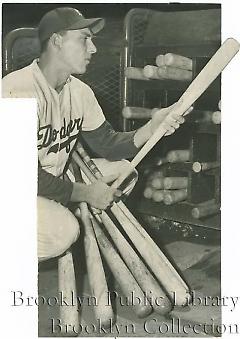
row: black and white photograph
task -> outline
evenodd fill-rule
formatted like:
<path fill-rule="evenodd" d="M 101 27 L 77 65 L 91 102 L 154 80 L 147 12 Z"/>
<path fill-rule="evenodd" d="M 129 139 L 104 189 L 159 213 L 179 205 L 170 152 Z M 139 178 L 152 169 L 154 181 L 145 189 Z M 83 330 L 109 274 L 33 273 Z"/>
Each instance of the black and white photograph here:
<path fill-rule="evenodd" d="M 33 225 L 12 225 L 12 237 L 16 239 L 15 226 L 27 241 L 15 247 L 15 239 L 8 249 L 16 258 L 17 278 L 5 294 L 12 312 L 32 312 L 36 315 L 36 337 L 217 337 L 240 333 L 240 323 L 226 323 L 222 315 L 225 310 L 234 316 L 239 308 L 240 298 L 237 291 L 223 289 L 225 259 L 223 245 L 227 227 L 232 238 L 237 237 L 238 220 L 233 217 L 237 212 L 236 207 L 227 217 L 221 202 L 227 199 L 236 205 L 238 188 L 222 169 L 222 154 L 232 153 L 231 163 L 226 162 L 238 182 L 237 168 L 238 147 L 225 151 L 221 127 L 228 125 L 232 114 L 239 115 L 239 107 L 227 107 L 224 103 L 224 75 L 239 56 L 240 36 L 223 33 L 224 5 L 219 2 L 188 3 L 184 2 L 97 3 L 65 2 L 29 3 L 2 2 L 2 51 L 1 110 L 9 106 L 10 120 L 19 109 L 19 114 L 24 114 L 22 103 L 27 105 L 25 116 L 33 121 L 33 127 L 21 129 L 18 139 L 9 126 L 17 121 L 9 120 L 8 138 L 14 142 L 9 151 L 14 165 L 11 169 L 4 157 L 6 145 L 1 144 L 3 164 L 11 174 L 10 194 L 5 196 L 12 216 L 18 213 L 15 207 L 29 191 L 33 192 L 29 209 L 36 210 Z M 25 183 L 21 173 L 28 173 L 29 165 L 24 160 L 27 156 L 34 169 L 32 186 Z M 229 248 L 227 266 L 237 265 L 238 248 Z M 21 250 L 34 260 L 34 270 L 20 260 Z M 24 288 L 23 280 L 34 281 L 34 289 Z M 228 138 L 236 141 L 236 122 Z M 228 181 L 231 189 L 223 195 L 222 187 Z M 20 135 L 28 137 L 27 148 Z M 18 180 L 24 189 L 18 190 L 15 184 Z M 232 71 L 231 77 L 239 80 L 239 75 Z M 30 157 L 30 146 L 34 151 L 34 156 Z M 28 227 L 32 228 L 31 234 L 26 232 Z M 229 280 L 235 281 L 235 274 Z"/>

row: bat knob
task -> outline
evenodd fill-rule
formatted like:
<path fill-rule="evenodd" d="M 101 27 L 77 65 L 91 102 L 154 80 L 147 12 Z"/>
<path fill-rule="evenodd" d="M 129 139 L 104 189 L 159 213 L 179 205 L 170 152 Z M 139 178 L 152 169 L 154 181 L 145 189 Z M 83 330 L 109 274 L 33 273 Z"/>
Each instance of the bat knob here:
<path fill-rule="evenodd" d="M 144 318 L 148 316 L 152 311 L 152 307 L 149 303 L 148 305 L 139 305 L 135 306 L 135 311 L 138 317 L 140 318 Z"/>
<path fill-rule="evenodd" d="M 164 315 L 168 314 L 172 310 L 173 306 L 170 300 L 166 297 L 164 298 L 162 303 L 158 305 L 154 305 L 153 307 L 154 311 L 160 315 Z"/>

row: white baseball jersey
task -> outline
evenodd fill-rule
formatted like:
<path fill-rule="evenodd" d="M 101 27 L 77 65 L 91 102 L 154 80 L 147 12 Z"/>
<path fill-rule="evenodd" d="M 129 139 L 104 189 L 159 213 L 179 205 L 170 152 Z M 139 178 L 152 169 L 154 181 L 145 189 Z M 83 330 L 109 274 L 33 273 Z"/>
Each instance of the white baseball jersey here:
<path fill-rule="evenodd" d="M 38 108 L 38 150 L 39 160 L 43 169 L 56 176 L 60 176 L 62 174 L 70 152 L 74 145 L 78 136 L 80 129 L 83 131 L 91 131 L 101 126 L 105 120 L 101 107 L 100 107 L 94 94 L 90 87 L 81 81 L 74 77 L 70 76 L 60 93 L 59 93 L 48 84 L 37 64 L 37 60 L 34 60 L 32 64 L 26 67 L 12 73 L 3 78 L 2 86 L 3 90 L 3 97 L 24 98 L 37 98 Z"/>

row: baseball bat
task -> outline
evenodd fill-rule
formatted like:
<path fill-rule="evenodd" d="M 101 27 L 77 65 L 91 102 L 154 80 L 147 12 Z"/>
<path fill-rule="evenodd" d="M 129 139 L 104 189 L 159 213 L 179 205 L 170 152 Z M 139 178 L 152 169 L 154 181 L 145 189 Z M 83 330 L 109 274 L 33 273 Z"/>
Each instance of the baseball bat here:
<path fill-rule="evenodd" d="M 214 111 L 216 112 L 210 111 L 200 111 L 200 112 L 199 116 L 194 117 L 194 116 L 189 119 L 189 121 L 192 120 L 197 123 L 209 123 L 220 124 L 221 122 L 221 112 L 219 111 Z"/>
<path fill-rule="evenodd" d="M 239 43 L 235 39 L 229 38 L 222 45 L 213 56 L 206 65 L 197 76 L 191 83 L 187 89 L 180 98 L 177 105 L 175 105 L 168 115 L 160 125 L 154 133 L 141 149 L 131 162 L 128 169 L 126 169 L 118 179 L 113 183 L 113 187 L 117 188 L 128 176 L 135 168 L 139 163 L 161 138 L 165 135 L 166 131 L 165 123 L 167 123 L 169 119 L 171 120 L 176 118 L 176 116 L 180 116 L 184 114 L 218 76 L 232 59 L 236 54 L 239 50 Z"/>
<path fill-rule="evenodd" d="M 164 197 L 164 190 L 154 190 L 152 196 L 152 200 L 156 202 L 162 202 Z"/>
<path fill-rule="evenodd" d="M 155 189 L 164 189 L 164 178 L 162 177 L 156 177 L 155 179 L 154 177 L 151 183 L 151 186 Z"/>
<path fill-rule="evenodd" d="M 146 65 L 143 70 L 143 73 L 146 78 L 164 80 L 168 80 L 166 79 L 173 80 L 177 80 L 188 81 L 192 79 L 192 72 L 188 70 L 164 65 L 159 67 L 151 65 Z"/>
<path fill-rule="evenodd" d="M 213 123 L 219 125 L 217 124 L 221 124 L 221 113 L 220 111 L 216 111 L 212 113 L 212 121 Z"/>
<path fill-rule="evenodd" d="M 202 203 L 192 209 L 192 214 L 193 218 L 197 219 L 205 217 L 218 213 L 220 210 L 220 204 L 218 203 L 213 199 Z"/>
<path fill-rule="evenodd" d="M 106 328 L 109 324 L 109 320 L 114 318 L 112 307 L 108 300 L 108 288 L 107 284 L 104 270 L 97 242 L 90 217 L 90 213 L 87 204 L 83 202 L 79 204 L 80 210 L 80 217 L 84 226 L 85 233 L 84 238 L 84 245 L 86 257 L 87 270 L 88 274 L 90 289 L 91 287 L 92 296 L 96 297 L 97 302 L 94 306 L 95 319 L 101 319 L 101 322 Z"/>
<path fill-rule="evenodd" d="M 188 150 L 171 150 L 173 151 L 169 151 L 166 156 L 166 160 L 171 163 L 182 162 L 186 162 L 190 160 L 190 151 Z"/>
<path fill-rule="evenodd" d="M 150 187 L 146 187 L 144 190 L 143 194 L 146 199 L 151 199 L 153 194 L 153 189 Z"/>
<path fill-rule="evenodd" d="M 194 162 L 192 166 L 193 171 L 196 173 L 198 173 L 202 171 L 207 171 L 207 170 L 215 168 L 220 167 L 220 162 L 218 161 L 214 161 L 216 162 Z"/>
<path fill-rule="evenodd" d="M 174 66 L 174 67 L 187 70 L 192 71 L 193 66 L 192 59 L 179 55 L 172 53 L 168 53 L 164 55 L 164 64 L 168 66 Z"/>
<path fill-rule="evenodd" d="M 157 313 L 162 315 L 170 312 L 171 308 L 171 304 L 168 298 L 155 279 L 147 268 L 121 233 L 110 218 L 104 210 L 99 216 L 99 217 L 110 235 L 123 259 L 134 277 L 143 291 L 145 291 L 147 299 L 151 299 L 156 300 L 158 297 L 161 298 L 161 302 L 153 303 L 152 306 Z M 86 167 L 82 166 L 82 162 L 79 161 L 75 153 L 74 159 L 92 182 L 96 180 L 95 176 L 89 172 Z M 100 171 L 97 168 L 95 164 L 91 161 L 92 163 L 91 167 L 93 172 L 95 172 L 98 177 L 102 176 Z M 84 154 L 87 159 L 91 159 L 86 155 L 86 153 L 82 147 L 80 153 Z M 95 169 L 92 169 L 94 165 Z M 109 247 L 112 245 L 109 243 Z"/>
<path fill-rule="evenodd" d="M 173 189 L 183 189 L 187 188 L 188 184 L 188 178 L 186 177 L 165 177 L 164 180 L 164 189 L 168 189 L 166 190 Z"/>
<path fill-rule="evenodd" d="M 171 300 L 174 300 L 173 295 L 176 295 L 175 305 L 182 306 L 186 304 L 186 299 L 189 293 L 189 289 L 185 282 L 180 276 L 168 259 L 161 250 L 155 243 L 149 235 L 127 208 L 120 200 L 118 203 L 114 203 L 111 210 L 129 237 L 148 266 L 161 284 Z"/>
<path fill-rule="evenodd" d="M 69 329 L 68 335 L 76 336 L 76 334 L 79 330 L 79 318 L 77 297 L 76 282 L 72 254 L 69 250 L 65 254 L 58 259 L 58 287 L 64 298 L 69 304 L 70 306 L 67 307 L 63 305 L 60 305 L 59 314 L 60 319 L 63 326 L 68 326 L 66 325 L 71 324 L 71 329 Z"/>
<path fill-rule="evenodd" d="M 128 79 L 145 80 L 150 80 L 144 75 L 143 71 L 143 68 L 131 67 L 126 67 L 125 70 L 125 75 Z"/>
<path fill-rule="evenodd" d="M 164 288 L 171 300 L 174 300 L 175 304 L 182 307 L 187 301 L 187 297 L 189 292 L 189 288 L 172 265 L 167 258 L 136 219 L 127 208 L 121 200 L 117 203 L 114 203 L 111 209 L 112 212 L 130 238 L 134 245 L 153 273 Z M 90 181 L 94 182 L 96 179 L 92 173 L 96 173 L 97 178 L 102 175 L 92 161 L 89 163 L 91 171 L 75 151 L 73 155 L 74 159 L 88 177 Z M 77 148 L 83 158 L 86 153 L 81 146 Z M 91 160 L 88 156 L 85 157 Z M 172 296 L 175 295 L 175 298 Z"/>
<path fill-rule="evenodd" d="M 219 100 L 218 105 L 219 110 L 221 111 L 221 100 Z"/>
<path fill-rule="evenodd" d="M 127 106 L 123 108 L 122 112 L 122 116 L 126 119 L 148 119 L 152 117 L 152 109 L 145 108 L 141 107 L 131 107 Z"/>
<path fill-rule="evenodd" d="M 158 72 L 158 67 L 156 66 L 150 65 L 146 65 L 143 69 L 143 73 L 146 78 L 157 79 L 164 79 L 164 77 L 161 77 Z"/>
<path fill-rule="evenodd" d="M 164 59 L 164 55 L 159 55 L 156 57 L 156 61 L 155 61 L 157 66 L 160 67 L 165 65 Z"/>
<path fill-rule="evenodd" d="M 166 205 L 171 205 L 177 202 L 179 202 L 185 200 L 187 197 L 187 189 L 179 189 L 177 190 L 169 191 L 165 191 L 163 200 Z"/>
<path fill-rule="evenodd" d="M 104 210 L 99 217 L 100 217 L 111 238 L 115 244 L 117 248 L 125 263 L 138 283 L 141 288 L 145 292 L 147 299 L 153 301 L 152 306 L 155 312 L 162 315 L 169 313 L 172 307 L 171 303 L 165 293 L 161 288 L 158 283 L 140 258 L 121 233 L 110 218 Z"/>
<path fill-rule="evenodd" d="M 139 318 L 145 317 L 151 313 L 152 308 L 149 302 L 145 298 L 144 294 L 139 285 L 123 261 L 120 256 L 114 248 L 98 224 L 95 219 L 92 219 L 94 229 L 100 249 L 104 257 L 116 280 L 119 284 L 123 292 L 126 297 L 131 298 L 132 292 L 140 299 L 140 303 L 133 304 L 133 310 Z"/>
<path fill-rule="evenodd" d="M 192 73 L 191 71 L 170 66 L 169 66 L 163 65 L 165 66 L 158 67 L 156 71 L 159 79 L 163 79 L 167 80 L 167 79 L 171 80 L 188 81 L 192 80 Z"/>

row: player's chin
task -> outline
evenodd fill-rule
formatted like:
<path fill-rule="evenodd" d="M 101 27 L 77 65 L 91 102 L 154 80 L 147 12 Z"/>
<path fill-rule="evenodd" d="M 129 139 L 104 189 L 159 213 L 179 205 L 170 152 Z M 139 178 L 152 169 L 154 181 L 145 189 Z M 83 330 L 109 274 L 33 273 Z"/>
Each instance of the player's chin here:
<path fill-rule="evenodd" d="M 86 73 L 87 67 L 85 66 L 78 66 L 80 67 L 76 67 L 74 71 L 74 74 L 82 75 Z"/>

